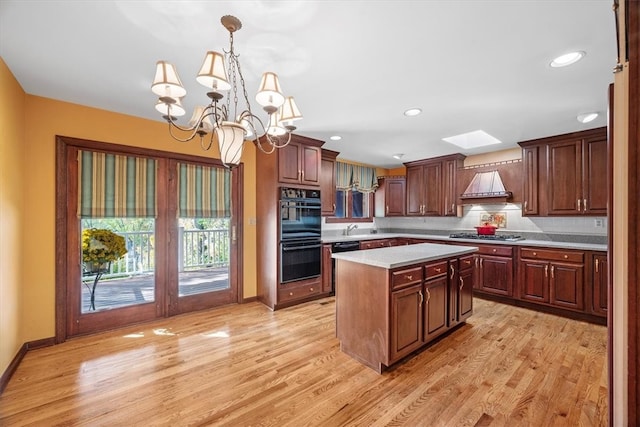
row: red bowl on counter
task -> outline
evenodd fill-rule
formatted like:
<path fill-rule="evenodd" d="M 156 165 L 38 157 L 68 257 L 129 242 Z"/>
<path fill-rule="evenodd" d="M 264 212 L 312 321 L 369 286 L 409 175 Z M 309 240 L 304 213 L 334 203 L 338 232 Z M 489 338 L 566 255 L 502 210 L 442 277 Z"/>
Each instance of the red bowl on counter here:
<path fill-rule="evenodd" d="M 476 226 L 477 234 L 480 235 L 494 235 L 497 227 L 493 225 L 484 225 L 482 226 Z"/>

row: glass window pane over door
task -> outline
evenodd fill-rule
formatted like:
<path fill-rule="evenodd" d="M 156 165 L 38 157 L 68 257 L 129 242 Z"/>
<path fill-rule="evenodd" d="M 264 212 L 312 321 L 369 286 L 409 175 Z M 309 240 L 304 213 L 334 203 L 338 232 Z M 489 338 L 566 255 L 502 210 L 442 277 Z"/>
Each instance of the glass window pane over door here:
<path fill-rule="evenodd" d="M 81 314 L 91 313 L 139 304 L 155 302 L 155 218 L 91 218 L 81 220 L 81 235 L 84 236 L 85 230 L 98 229 L 109 230 L 124 238 L 127 252 L 120 258 L 106 264 L 103 268 L 97 269 L 88 262 L 83 263 L 82 273 Z"/>
<path fill-rule="evenodd" d="M 218 292 L 227 292 L 231 290 L 229 273 L 231 257 L 231 175 L 227 168 L 183 163 L 178 163 L 178 254 L 177 258 L 178 280 L 178 294 L 179 298 Z"/>

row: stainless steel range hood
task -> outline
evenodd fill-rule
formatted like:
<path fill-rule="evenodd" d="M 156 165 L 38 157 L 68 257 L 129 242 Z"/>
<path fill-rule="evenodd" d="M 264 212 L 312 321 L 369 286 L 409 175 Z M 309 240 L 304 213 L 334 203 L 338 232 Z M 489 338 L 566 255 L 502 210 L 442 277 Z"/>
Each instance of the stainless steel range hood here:
<path fill-rule="evenodd" d="M 512 198 L 512 192 L 506 190 L 497 170 L 492 171 L 480 172 L 476 173 L 471 182 L 465 191 L 460 197 L 462 200 L 486 199 L 495 199 L 495 201 L 506 201 Z"/>

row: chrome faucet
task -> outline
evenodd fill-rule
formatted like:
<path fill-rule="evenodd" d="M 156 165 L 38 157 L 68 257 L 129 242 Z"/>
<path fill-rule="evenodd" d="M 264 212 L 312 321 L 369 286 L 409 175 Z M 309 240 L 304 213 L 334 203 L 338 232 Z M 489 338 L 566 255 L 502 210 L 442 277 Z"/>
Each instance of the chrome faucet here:
<path fill-rule="evenodd" d="M 346 227 L 345 234 L 348 236 L 353 229 L 357 229 L 358 227 L 358 225 L 356 224 L 351 224 Z"/>

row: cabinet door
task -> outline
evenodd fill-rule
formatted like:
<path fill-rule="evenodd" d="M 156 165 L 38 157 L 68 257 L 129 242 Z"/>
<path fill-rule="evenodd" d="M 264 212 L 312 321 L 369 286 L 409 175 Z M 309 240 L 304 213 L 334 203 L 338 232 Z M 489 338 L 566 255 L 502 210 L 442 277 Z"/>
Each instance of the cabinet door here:
<path fill-rule="evenodd" d="M 556 306 L 577 310 L 584 310 L 583 282 L 584 272 L 584 268 L 582 265 L 558 263 L 551 263 L 550 268 L 550 303 Z"/>
<path fill-rule="evenodd" d="M 458 290 L 458 299 L 459 305 L 458 309 L 459 315 L 459 320 L 462 322 L 472 315 L 473 309 L 473 268 L 460 269 L 458 280 L 459 281 Z"/>
<path fill-rule="evenodd" d="M 442 163 L 424 165 L 424 175 L 425 179 L 424 184 L 424 203 L 423 214 L 429 216 L 440 216 L 443 214 L 442 189 Z"/>
<path fill-rule="evenodd" d="M 549 269 L 549 263 L 544 261 L 525 260 L 521 260 L 520 291 L 520 298 L 527 301 L 549 303 L 549 283 L 548 279 Z"/>
<path fill-rule="evenodd" d="M 301 172 L 299 162 L 299 155 L 300 145 L 291 141 L 288 145 L 278 150 L 277 153 L 273 153 L 273 155 L 278 155 L 279 182 L 284 183 L 293 183 L 295 184 L 300 183 L 300 178 Z"/>
<path fill-rule="evenodd" d="M 299 161 L 301 173 L 301 177 L 300 180 L 302 184 L 311 185 L 320 185 L 321 167 L 321 150 L 319 147 L 302 145 L 300 149 L 300 157 Z"/>
<path fill-rule="evenodd" d="M 321 215 L 326 216 L 333 216 L 335 212 L 336 186 L 335 181 L 335 160 L 326 158 L 321 158 L 321 176 L 320 180 L 321 202 Z"/>
<path fill-rule="evenodd" d="M 416 166 L 414 167 L 408 167 L 406 171 L 406 215 L 411 216 L 419 216 L 423 215 L 423 187 L 424 181 L 423 166 Z"/>
<path fill-rule="evenodd" d="M 422 291 L 422 283 L 406 289 L 392 292 L 391 297 L 391 333 L 390 358 L 393 362 L 407 355 L 418 348 L 423 344 L 422 336 L 423 332 L 423 303 L 424 297 Z"/>
<path fill-rule="evenodd" d="M 448 160 L 443 163 L 444 165 L 443 189 L 444 205 L 443 211 L 445 216 L 457 216 L 457 200 L 458 196 L 457 191 L 457 171 L 458 161 L 454 160 Z"/>
<path fill-rule="evenodd" d="M 513 296 L 513 261 L 511 258 L 480 255 L 478 256 L 479 264 L 479 272 L 478 289 L 486 292 L 500 295 Z"/>
<path fill-rule="evenodd" d="M 523 148 L 523 168 L 524 172 L 523 177 L 523 193 L 522 212 L 523 216 L 532 215 L 539 215 L 538 174 L 538 157 L 539 147 L 536 147 Z"/>
<path fill-rule="evenodd" d="M 322 247 L 322 293 L 328 293 L 332 292 L 333 272 L 333 261 L 331 257 L 332 253 L 332 244 L 324 244 Z"/>
<path fill-rule="evenodd" d="M 608 274 L 607 255 L 594 254 L 593 258 L 592 291 L 592 313 L 599 315 L 606 316 L 608 308 Z"/>
<path fill-rule="evenodd" d="M 582 209 L 583 213 L 598 215 L 607 215 L 608 190 L 609 186 L 607 181 L 608 173 L 607 169 L 608 159 L 607 139 L 602 140 L 588 140 L 584 142 L 583 149 L 583 196 Z"/>
<path fill-rule="evenodd" d="M 582 196 L 581 192 L 582 184 L 582 164 L 581 147 L 582 143 L 579 139 L 573 141 L 561 142 L 549 144 L 547 148 L 548 163 L 547 172 L 548 196 L 548 214 L 569 215 L 576 215 L 582 212 Z"/>
<path fill-rule="evenodd" d="M 425 303 L 424 326 L 424 341 L 427 342 L 439 335 L 443 333 L 448 329 L 447 316 L 448 310 L 447 303 L 448 283 L 447 276 L 442 276 L 438 278 L 430 280 L 425 283 Z"/>
<path fill-rule="evenodd" d="M 390 179 L 385 183 L 387 186 L 385 193 L 385 216 L 404 216 L 405 210 L 405 179 Z"/>

